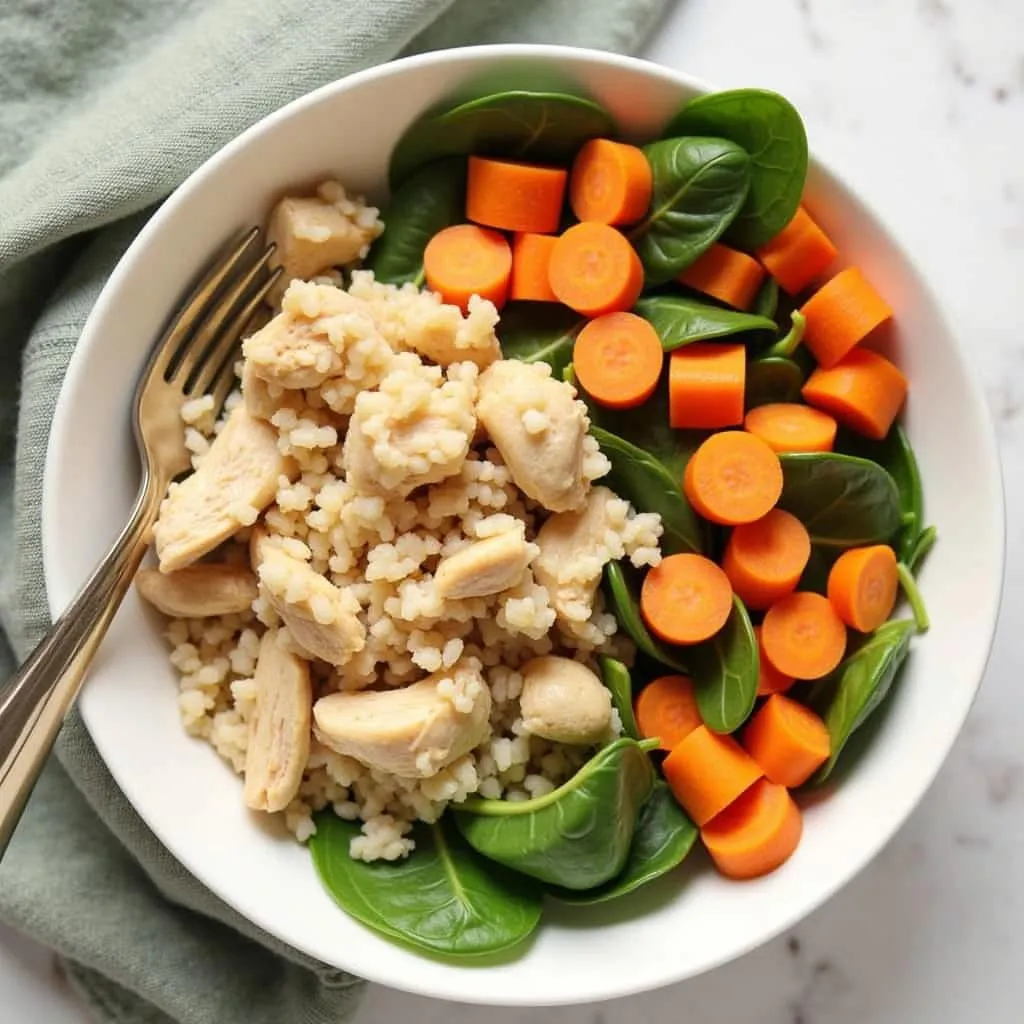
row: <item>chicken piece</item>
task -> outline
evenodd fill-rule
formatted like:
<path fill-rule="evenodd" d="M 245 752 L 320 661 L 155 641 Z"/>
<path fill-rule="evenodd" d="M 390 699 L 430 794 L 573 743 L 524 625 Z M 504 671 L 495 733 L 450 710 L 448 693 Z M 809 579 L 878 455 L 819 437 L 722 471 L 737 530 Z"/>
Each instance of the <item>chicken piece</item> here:
<path fill-rule="evenodd" d="M 167 616 L 181 618 L 198 618 L 234 614 L 248 610 L 257 596 L 257 578 L 244 566 L 220 564 L 197 564 L 169 573 L 148 567 L 140 569 L 135 579 L 136 588 L 145 600 Z"/>
<path fill-rule="evenodd" d="M 490 732 L 491 694 L 478 669 L 457 665 L 452 670 L 435 674 L 403 688 L 381 691 L 337 692 L 320 698 L 313 707 L 315 736 L 326 746 L 375 769 L 406 778 L 429 778 L 480 744 Z"/>
<path fill-rule="evenodd" d="M 271 425 L 251 416 L 241 403 L 233 410 L 196 471 L 179 483 L 172 484 L 163 502 L 153 532 L 160 570 L 165 573 L 180 569 L 196 561 L 244 527 L 251 525 L 274 497 L 281 477 L 293 480 L 298 476 L 298 468 L 293 460 L 281 454 L 277 441 L 277 432 Z"/>
<path fill-rule="evenodd" d="M 432 296 L 425 294 L 411 306 L 409 315 L 405 318 L 405 342 L 408 347 L 441 366 L 446 367 L 456 362 L 469 361 L 484 369 L 501 357 L 501 348 L 494 329 L 498 321 L 498 311 L 491 302 L 474 295 L 469 301 L 468 314 L 465 319 L 457 305 L 434 303 Z"/>
<path fill-rule="evenodd" d="M 242 364 L 241 389 L 246 408 L 252 417 L 269 421 L 276 412 L 283 408 L 293 409 L 297 414 L 303 409 L 305 402 L 303 392 L 291 390 L 269 383 L 258 376 L 253 365 L 247 360 Z"/>
<path fill-rule="evenodd" d="M 608 737 L 612 721 L 612 706 L 609 692 L 595 673 L 581 663 L 562 657 L 549 655 L 532 659 L 522 667 L 523 685 L 520 702 L 523 724 L 530 733 L 557 742 L 576 745 L 589 745 L 601 742 Z"/>
<path fill-rule="evenodd" d="M 266 596 L 288 629 L 295 644 L 310 656 L 337 666 L 344 665 L 365 646 L 366 630 L 358 616 L 359 604 L 350 593 L 337 587 L 302 560 L 278 548 L 264 544 L 258 553 L 259 563 L 257 571 Z"/>
<path fill-rule="evenodd" d="M 522 578 L 531 557 L 531 551 L 525 540 L 522 526 L 474 542 L 441 560 L 435 574 L 435 587 L 442 597 L 455 599 L 483 597 L 499 593 L 517 585 Z"/>
<path fill-rule="evenodd" d="M 575 399 L 575 391 L 569 384 L 553 379 L 547 364 L 502 360 L 491 365 L 480 377 L 477 414 L 508 467 L 518 488 L 549 510 L 559 512 L 578 508 L 584 502 L 589 484 L 583 475 L 584 443 L 588 425 L 584 405 Z"/>
<path fill-rule="evenodd" d="M 255 709 L 250 722 L 245 769 L 244 800 L 249 809 L 270 812 L 283 811 L 297 794 L 308 761 L 311 737 L 312 688 L 308 664 L 280 645 L 276 631 L 268 631 L 261 639 L 255 675 L 256 694 Z"/>

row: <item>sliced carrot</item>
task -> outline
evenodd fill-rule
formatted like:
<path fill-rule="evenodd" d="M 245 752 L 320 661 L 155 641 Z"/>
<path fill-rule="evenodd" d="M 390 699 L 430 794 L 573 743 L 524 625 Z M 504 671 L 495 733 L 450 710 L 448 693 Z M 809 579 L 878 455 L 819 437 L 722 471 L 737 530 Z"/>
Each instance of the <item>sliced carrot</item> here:
<path fill-rule="evenodd" d="M 750 609 L 765 610 L 782 597 L 794 591 L 810 558 L 811 544 L 808 532 L 798 518 L 776 507 L 754 522 L 737 526 L 733 529 L 726 546 L 722 564 L 734 591 Z"/>
<path fill-rule="evenodd" d="M 771 782 L 790 788 L 800 787 L 828 758 L 831 751 L 830 734 L 822 719 L 807 707 L 781 694 L 769 696 L 744 729 L 742 744 Z"/>
<path fill-rule="evenodd" d="M 570 203 L 578 220 L 612 224 L 629 224 L 640 220 L 647 211 L 651 198 L 653 183 L 652 169 L 642 150 L 635 146 L 606 139 L 594 139 L 584 144 L 574 160 L 569 183 Z"/>
<path fill-rule="evenodd" d="M 678 276 L 677 281 L 721 301 L 737 309 L 747 310 L 755 298 L 765 277 L 764 268 L 751 256 L 715 242 L 708 250 Z"/>
<path fill-rule="evenodd" d="M 638 255 L 623 234 L 609 225 L 586 222 L 569 227 L 556 241 L 550 257 L 549 276 L 551 288 L 561 302 L 585 316 L 598 316 L 604 313 L 629 310 L 635 303 L 643 287 L 643 268 Z"/>
<path fill-rule="evenodd" d="M 754 626 L 753 630 L 758 642 L 759 658 L 759 673 L 757 691 L 757 696 L 768 696 L 774 693 L 784 693 L 794 685 L 795 679 L 780 672 L 773 666 L 764 653 L 761 635 L 761 626 Z"/>
<path fill-rule="evenodd" d="M 512 260 L 509 245 L 500 233 L 473 225 L 466 224 L 447 227 L 433 236 L 424 250 L 424 272 L 428 287 L 440 295 L 445 302 L 459 306 L 465 310 L 472 295 L 476 294 L 501 308 L 507 299 Z"/>
<path fill-rule="evenodd" d="M 468 162 L 466 213 L 467 219 L 489 227 L 509 231 L 547 234 L 557 231 L 560 221 L 568 173 L 565 169 L 528 163 L 471 156 Z"/>
<path fill-rule="evenodd" d="M 509 298 L 515 300 L 557 302 L 557 297 L 551 289 L 549 278 L 550 256 L 557 236 L 531 233 L 519 233 L 514 236 L 512 244 L 512 268 Z"/>
<path fill-rule="evenodd" d="M 785 787 L 763 779 L 753 785 L 730 806 L 701 830 L 702 840 L 718 870 L 727 877 L 740 880 L 756 878 L 776 870 L 793 854 L 800 842 L 803 828 L 801 811 Z"/>
<path fill-rule="evenodd" d="M 742 344 L 695 343 L 673 351 L 670 357 L 669 380 L 669 411 L 670 425 L 675 428 L 718 429 L 742 424 L 746 381 L 746 350 Z"/>
<path fill-rule="evenodd" d="M 639 730 L 643 737 L 649 739 L 657 738 L 661 749 L 670 751 L 692 731 L 702 724 L 691 680 L 682 675 L 670 675 L 657 678 L 642 689 L 635 703 L 635 714 Z"/>
<path fill-rule="evenodd" d="M 693 508 L 704 518 L 722 525 L 736 525 L 753 522 L 765 516 L 774 506 L 781 495 L 783 479 L 779 457 L 761 439 L 741 431 L 725 431 L 708 437 L 697 449 L 687 464 L 684 476 L 684 490 Z"/>
<path fill-rule="evenodd" d="M 617 409 L 632 408 L 646 401 L 657 387 L 665 355 L 658 334 L 648 321 L 630 312 L 613 312 L 589 321 L 576 338 L 573 349 L 573 366 L 578 382 L 591 398 L 600 405 Z"/>
<path fill-rule="evenodd" d="M 802 205 L 787 226 L 765 245 L 756 250 L 757 257 L 788 294 L 795 295 L 802 291 L 829 268 L 837 256 L 837 250 L 829 238 L 811 217 Z"/>
<path fill-rule="evenodd" d="M 833 565 L 829 573 L 827 585 L 828 598 L 839 617 L 848 626 L 864 633 L 872 632 L 888 619 L 895 605 L 898 588 L 897 558 L 892 548 L 887 545 L 874 545 L 844 551 Z"/>
<path fill-rule="evenodd" d="M 671 644 L 692 645 L 706 640 L 723 628 L 732 608 L 732 592 L 727 576 L 717 564 L 704 556 L 693 554 L 675 554 L 662 559 L 660 563 L 648 571 L 641 588 L 641 612 L 648 627 L 661 639 Z"/>
<path fill-rule="evenodd" d="M 663 764 L 664 776 L 676 799 L 696 824 L 701 827 L 723 811 L 762 777 L 762 772 L 754 761 L 733 737 L 713 733 L 702 724 L 688 734 L 672 751 Z"/>
<path fill-rule="evenodd" d="M 881 440 L 887 435 L 906 398 L 909 382 L 893 363 L 874 352 L 866 349 L 856 349 L 830 369 L 817 368 L 802 387 L 802 395 L 808 403 L 829 413 L 841 424 L 872 439 Z"/>
<path fill-rule="evenodd" d="M 823 677 L 835 669 L 842 659 L 847 641 L 845 626 L 826 597 L 811 592 L 797 591 L 776 602 L 767 612 L 762 623 L 761 638 L 763 652 L 772 665 L 781 672 L 797 679 L 810 680 Z"/>
<path fill-rule="evenodd" d="M 804 343 L 820 365 L 827 368 L 835 365 L 874 330 L 893 315 L 892 310 L 857 267 L 850 267 L 838 273 L 813 294 L 803 305 L 800 311 L 806 319 Z"/>
<path fill-rule="evenodd" d="M 821 411 L 795 402 L 791 403 L 769 403 L 750 410 L 745 416 L 744 426 L 747 431 L 761 438 L 776 452 L 829 452 L 833 450 L 837 428 L 836 419 Z"/>

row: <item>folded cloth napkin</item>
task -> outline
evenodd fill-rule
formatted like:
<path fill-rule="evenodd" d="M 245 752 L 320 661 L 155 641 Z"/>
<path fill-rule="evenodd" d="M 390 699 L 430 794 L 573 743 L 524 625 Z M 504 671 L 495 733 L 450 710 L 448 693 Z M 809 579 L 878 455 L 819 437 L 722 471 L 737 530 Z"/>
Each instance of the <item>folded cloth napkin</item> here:
<path fill-rule="evenodd" d="M 201 162 L 248 125 L 295 97 L 330 80 L 407 53 L 482 42 L 555 42 L 628 51 L 640 46 L 670 0 L 342 0 L 318 4 L 287 0 L 6 0 L 0 6 L 0 328 L 0 627 L 0 680 L 36 644 L 49 624 L 43 581 L 39 528 L 42 469 L 49 427 L 65 368 L 99 288 L 154 206 Z M 185 871 L 156 840 L 118 791 L 79 719 L 72 714 L 0 868 L 0 917 L 51 947 L 98 1020 L 123 1024 L 312 1024 L 347 1020 L 357 1009 L 363 982 L 290 950 L 237 915 Z"/>

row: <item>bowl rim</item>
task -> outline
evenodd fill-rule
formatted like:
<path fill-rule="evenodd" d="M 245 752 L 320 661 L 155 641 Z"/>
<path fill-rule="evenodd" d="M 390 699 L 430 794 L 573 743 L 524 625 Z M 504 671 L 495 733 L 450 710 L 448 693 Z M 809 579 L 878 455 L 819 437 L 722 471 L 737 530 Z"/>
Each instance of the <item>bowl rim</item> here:
<path fill-rule="evenodd" d="M 441 64 L 474 62 L 482 57 L 503 60 L 541 57 L 564 61 L 570 69 L 574 62 L 602 64 L 666 78 L 698 94 L 718 90 L 718 85 L 651 60 L 589 48 L 550 44 L 507 43 L 448 48 L 400 58 L 358 71 L 302 95 L 250 125 L 200 164 L 170 194 L 124 252 L 104 286 L 86 320 L 62 382 L 48 439 L 43 480 L 41 527 L 44 578 L 50 615 L 56 618 L 67 604 L 54 595 L 69 591 L 55 556 L 60 528 L 53 498 L 59 470 L 56 441 L 67 433 L 68 405 L 64 395 L 73 391 L 87 361 L 96 324 L 114 302 L 136 253 L 151 243 L 176 216 L 180 200 L 209 173 L 256 137 L 330 95 L 396 73 Z M 782 914 L 771 929 L 759 929 L 756 937 L 719 955 L 708 957 L 694 969 L 686 968 L 653 984 L 611 979 L 599 994 L 537 1001 L 524 996 L 489 1003 L 508 1006 L 571 1005 L 587 1001 L 625 997 L 677 983 L 732 962 L 782 934 L 824 904 L 875 860 L 919 805 L 945 763 L 978 694 L 990 658 L 1001 607 L 1006 574 L 1006 526 L 1005 489 L 995 429 L 977 370 L 968 358 L 932 288 L 877 210 L 811 150 L 808 164 L 840 189 L 847 200 L 865 210 L 950 338 L 963 373 L 963 384 L 984 421 L 979 425 L 984 461 L 983 472 L 993 489 L 990 543 L 994 545 L 1001 571 L 986 599 L 990 607 L 984 637 L 984 656 L 974 667 L 974 687 L 944 753 L 922 778 L 902 814 L 875 836 L 862 860 L 817 889 L 813 900 L 795 903 L 793 911 Z M 159 827 L 131 797 L 132 782 L 103 759 L 120 790 L 158 840 L 180 864 L 246 920 L 276 937 L 274 922 L 254 914 L 212 887 L 200 865 L 195 863 L 173 833 Z M 438 985 L 412 985 L 360 965 L 359 976 L 388 987 L 449 1001 L 478 1002 L 488 994 L 480 991 L 476 1000 Z M 315 960 L 322 961 L 322 952 L 291 937 L 286 942 Z"/>

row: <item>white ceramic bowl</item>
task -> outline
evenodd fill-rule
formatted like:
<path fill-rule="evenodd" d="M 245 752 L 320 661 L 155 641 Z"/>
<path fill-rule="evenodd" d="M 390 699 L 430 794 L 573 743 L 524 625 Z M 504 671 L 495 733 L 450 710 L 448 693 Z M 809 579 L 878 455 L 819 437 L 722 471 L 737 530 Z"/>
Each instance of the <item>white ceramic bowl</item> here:
<path fill-rule="evenodd" d="M 896 309 L 898 328 L 886 342 L 913 384 L 905 418 L 924 477 L 928 516 L 941 535 L 920 580 L 934 624 L 928 636 L 917 640 L 908 671 L 867 754 L 833 795 L 807 810 L 803 842 L 789 864 L 761 881 L 737 884 L 695 867 L 616 903 L 584 910 L 549 905 L 534 944 L 521 958 L 498 966 L 453 966 L 415 955 L 371 933 L 340 911 L 321 888 L 306 849 L 255 821 L 243 807 L 240 782 L 206 745 L 187 738 L 177 720 L 175 679 L 156 626 L 130 594 L 97 660 L 81 702 L 82 715 L 100 751 L 129 800 L 172 853 L 214 892 L 268 932 L 321 960 L 392 987 L 459 1001 L 536 1005 L 581 1002 L 627 995 L 693 976 L 751 950 L 816 908 L 873 858 L 915 807 L 944 761 L 980 684 L 995 624 L 1003 571 L 1004 522 L 1000 475 L 992 430 L 974 374 L 909 258 L 839 178 L 814 162 L 807 187 L 810 204 L 847 259 L 862 266 Z M 569 74 L 639 140 L 653 136 L 683 99 L 708 87 L 656 65 L 603 53 L 560 48 L 499 46 L 435 53 L 355 74 L 289 105 L 247 131 L 197 170 L 162 207 L 122 259 L 91 314 L 65 380 L 51 437 L 44 492 L 44 554 L 51 611 L 59 613 L 127 516 L 137 478 L 137 461 L 128 426 L 130 396 L 147 351 L 192 274 L 228 235 L 262 218 L 281 191 L 331 174 L 381 200 L 390 148 L 409 122 L 472 75 L 521 67 Z"/>

